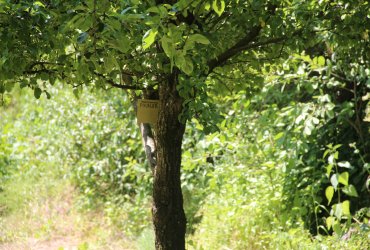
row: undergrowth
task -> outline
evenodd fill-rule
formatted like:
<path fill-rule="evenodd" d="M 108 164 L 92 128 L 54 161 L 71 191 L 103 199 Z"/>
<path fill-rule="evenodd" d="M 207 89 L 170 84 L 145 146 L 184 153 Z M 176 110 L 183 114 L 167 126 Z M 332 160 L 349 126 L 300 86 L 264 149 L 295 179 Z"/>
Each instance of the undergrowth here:
<path fill-rule="evenodd" d="M 137 127 L 125 95 L 116 91 L 98 94 L 84 91 L 77 100 L 70 92 L 54 88 L 51 100 L 34 100 L 32 94 L 19 89 L 1 110 L 0 131 L 0 180 L 0 245 L 12 242 L 26 242 L 31 238 L 48 241 L 60 237 L 72 237 L 82 249 L 153 249 L 154 237 L 150 219 L 151 174 L 145 161 Z M 194 120 L 189 122 L 183 148 L 183 160 L 182 185 L 186 212 L 188 220 L 187 249 L 366 249 L 370 244 L 370 232 L 356 224 L 351 227 L 351 235 L 346 239 L 338 235 L 327 236 L 321 235 L 313 236 L 305 227 L 300 214 L 305 208 L 298 204 L 291 210 L 287 207 L 284 183 L 287 177 L 287 168 L 293 164 L 297 156 L 294 148 L 284 148 L 284 141 L 290 137 L 282 131 L 278 124 L 294 118 L 279 117 L 277 106 L 257 114 L 251 108 L 255 103 L 237 97 L 236 100 L 224 100 L 225 121 L 220 126 L 222 132 L 206 136 L 200 132 L 202 126 Z M 275 126 L 271 126 L 270 118 L 276 122 Z"/>

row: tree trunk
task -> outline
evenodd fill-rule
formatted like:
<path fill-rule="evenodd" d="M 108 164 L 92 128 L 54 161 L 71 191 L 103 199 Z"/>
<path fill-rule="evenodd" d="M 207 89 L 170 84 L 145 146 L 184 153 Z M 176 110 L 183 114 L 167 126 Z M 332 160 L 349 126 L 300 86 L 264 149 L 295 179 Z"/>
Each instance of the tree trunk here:
<path fill-rule="evenodd" d="M 159 117 L 156 130 L 157 164 L 154 170 L 153 191 L 153 205 L 152 210 L 155 233 L 155 241 L 156 249 L 170 250 L 180 250 L 185 249 L 186 218 L 183 208 L 183 200 L 181 188 L 180 172 L 181 162 L 181 149 L 183 136 L 185 129 L 185 124 L 180 123 L 178 118 L 182 109 L 182 99 L 180 98 L 176 89 L 176 76 L 166 82 L 161 84 L 159 89 L 160 105 Z"/>

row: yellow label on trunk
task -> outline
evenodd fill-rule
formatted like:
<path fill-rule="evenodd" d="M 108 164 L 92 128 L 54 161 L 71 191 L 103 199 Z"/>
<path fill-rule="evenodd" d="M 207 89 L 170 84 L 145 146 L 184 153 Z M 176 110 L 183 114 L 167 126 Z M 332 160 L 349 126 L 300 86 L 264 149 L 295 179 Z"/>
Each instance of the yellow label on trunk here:
<path fill-rule="evenodd" d="M 156 124 L 157 120 L 158 120 L 159 104 L 159 100 L 155 100 L 140 99 L 137 103 L 137 122 L 140 123 L 147 123 Z"/>

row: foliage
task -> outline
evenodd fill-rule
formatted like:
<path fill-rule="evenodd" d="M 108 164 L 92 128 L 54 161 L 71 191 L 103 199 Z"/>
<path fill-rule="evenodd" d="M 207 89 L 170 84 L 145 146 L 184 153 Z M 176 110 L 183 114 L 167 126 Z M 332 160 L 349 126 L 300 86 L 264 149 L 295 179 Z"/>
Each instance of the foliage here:
<path fill-rule="evenodd" d="M 215 166 L 207 171 L 209 178 L 208 183 L 207 196 L 198 214 L 203 215 L 202 221 L 196 228 L 195 234 L 189 237 L 188 244 L 191 249 L 227 248 L 238 249 L 321 249 L 325 248 L 334 249 L 341 248 L 352 249 L 363 248 L 368 245 L 367 219 L 351 212 L 354 217 L 360 219 L 361 223 L 350 224 L 352 229 L 346 228 L 341 235 L 350 231 L 351 236 L 342 241 L 337 238 L 324 238 L 318 235 L 313 242 L 309 232 L 303 228 L 305 217 L 310 209 L 314 209 L 318 205 L 311 200 L 307 200 L 308 195 L 301 198 L 296 193 L 303 194 L 310 192 L 312 198 L 312 187 L 316 184 L 306 177 L 307 190 L 296 186 L 287 189 L 292 182 L 296 184 L 295 179 L 297 175 L 306 175 L 307 168 L 302 170 L 298 167 L 290 169 L 291 164 L 296 162 L 301 153 L 296 146 L 298 142 L 307 141 L 306 136 L 302 133 L 304 126 L 295 131 L 286 126 L 296 126 L 295 121 L 300 116 L 305 105 L 299 106 L 292 101 L 282 108 L 278 101 L 281 95 L 286 98 L 280 100 L 286 102 L 287 94 L 291 93 L 282 90 L 274 84 L 265 87 L 262 93 L 256 95 L 249 100 L 244 100 L 242 94 L 234 98 L 223 100 L 225 111 L 226 122 L 222 125 L 222 131 L 219 135 L 215 134 L 207 137 L 205 142 L 198 143 L 207 145 L 211 154 L 215 156 Z M 317 188 L 317 197 L 326 187 Z M 296 92 L 290 97 L 297 98 Z M 298 174 L 291 175 L 294 169 Z"/>
<path fill-rule="evenodd" d="M 179 94 L 184 99 L 182 121 L 195 116 L 203 126 L 206 133 L 217 131 L 216 124 L 222 119 L 216 111 L 208 92 L 213 88 L 205 83 L 206 78 L 217 78 L 217 75 L 238 75 L 245 79 L 250 79 L 246 82 L 252 88 L 262 83 L 261 72 L 261 62 L 288 56 L 288 52 L 306 46 L 306 38 L 312 34 L 316 28 L 313 23 L 321 24 L 319 16 L 323 7 L 327 8 L 328 15 L 336 11 L 336 6 L 325 1 L 321 2 L 319 7 L 315 7 L 314 2 L 298 1 L 289 4 L 284 1 L 225 1 L 221 0 L 193 1 L 98 1 L 94 0 L 78 1 L 42 1 L 0 2 L 1 24 L 1 58 L 1 93 L 11 90 L 15 84 L 33 89 L 36 99 L 43 95 L 50 97 L 46 82 L 53 84 L 60 82 L 71 84 L 75 89 L 76 95 L 85 85 L 106 89 L 112 87 L 135 90 L 138 95 L 143 90 L 157 89 L 160 83 L 176 78 Z M 15 30 L 11 34 L 7 29 Z"/>
<path fill-rule="evenodd" d="M 226 121 L 219 125 L 222 132 L 205 136 L 199 132 L 202 125 L 195 120 L 188 124 L 187 136 L 184 142 L 182 183 L 189 226 L 188 247 L 198 249 L 218 248 L 227 247 L 237 249 L 244 249 L 250 247 L 257 249 L 297 248 L 308 249 L 336 248 L 359 249 L 367 244 L 367 235 L 364 224 L 352 225 L 350 239 L 345 241 L 320 237 L 312 242 L 308 231 L 303 228 L 301 217 L 315 204 L 305 197 L 298 199 L 295 192 L 304 193 L 308 190 L 289 189 L 293 196 L 287 196 L 286 188 L 296 175 L 292 175 L 290 164 L 296 160 L 301 151 L 297 151 L 296 142 L 307 140 L 303 125 L 297 129 L 287 129 L 287 125 L 297 126 L 296 121 L 306 106 L 286 99 L 290 96 L 293 100 L 297 98 L 297 93 L 292 89 L 281 91 L 281 86 L 272 83 L 263 88 L 261 93 L 256 93 L 249 101 L 242 92 L 218 102 Z M 122 149 L 138 133 L 135 125 L 125 112 L 122 101 L 126 97 L 119 92 L 113 91 L 101 94 L 82 92 L 79 99 L 74 98 L 72 93 L 54 89 L 50 100 L 33 100 L 37 105 L 32 102 L 29 95 L 22 90 L 22 98 L 13 97 L 11 103 L 1 113 L 7 120 L 2 120 L 2 128 L 8 127 L 7 133 L 2 132 L 2 136 L 9 138 L 15 135 L 19 143 L 26 138 L 38 138 L 37 146 L 30 147 L 35 139 L 23 142 L 25 146 L 9 156 L 18 161 L 24 170 L 34 174 L 36 179 L 30 178 L 31 184 L 36 182 L 44 161 L 36 161 L 36 159 L 47 159 L 49 153 L 53 157 L 49 163 L 54 163 L 53 171 L 59 172 L 58 177 L 71 178 L 80 192 L 83 211 L 101 209 L 109 219 L 110 227 L 117 226 L 126 233 L 136 235 L 142 231 L 138 239 L 138 245 L 145 248 L 154 241 L 149 229 L 142 230 L 149 226 L 150 207 L 146 198 L 151 191 L 150 179 L 140 178 L 128 178 L 122 179 L 112 178 L 104 171 L 124 171 L 139 176 L 144 171 L 135 167 L 147 169 L 139 142 L 120 152 L 125 156 L 136 155 L 137 165 L 128 160 L 123 165 L 114 157 L 123 156 L 114 154 L 112 150 Z M 364 209 L 356 213 L 350 213 L 362 222 L 368 218 Z M 7 167 L 13 166 L 12 178 L 8 178 L 9 184 L 20 171 L 16 165 L 7 165 Z M 106 159 L 108 168 L 94 168 Z M 327 180 L 326 174 L 326 169 L 320 169 L 323 180 Z M 322 193 L 330 183 L 326 181 L 321 188 Z M 12 197 L 19 199 L 24 196 L 14 193 Z M 322 196 L 323 205 L 327 204 L 326 196 Z M 35 168 L 27 167 L 27 162 L 34 164 Z M 330 154 L 335 152 L 330 151 L 322 162 L 323 164 Z M 5 199 L 3 204 L 9 204 L 9 198 Z M 294 207 L 288 206 L 294 198 Z M 19 204 L 18 200 L 13 202 L 15 208 Z M 305 175 L 297 166 L 296 171 Z M 307 186 L 314 185 L 307 179 Z M 119 184 L 136 189 L 123 188 Z M 23 118 L 12 122 L 16 117 Z M 322 150 L 319 160 L 323 158 Z M 22 158 L 14 157 L 22 154 Z M 45 178 L 53 179 L 44 174 Z M 9 186 L 5 186 L 7 192 Z"/>
<path fill-rule="evenodd" d="M 30 179 L 36 181 L 40 172 L 44 169 L 54 168 L 54 172 L 64 178 L 71 179 L 84 196 L 79 201 L 87 208 L 99 207 L 104 204 L 105 213 L 113 220 L 118 221 L 119 216 L 126 209 L 124 215 L 125 219 L 120 218 L 120 224 L 124 224 L 128 233 L 140 230 L 148 224 L 149 209 L 142 209 L 139 205 L 147 207 L 149 202 L 148 197 L 151 189 L 150 180 L 150 173 L 146 171 L 141 145 L 136 143 L 138 132 L 133 121 L 122 104 L 122 100 L 127 97 L 115 93 L 110 96 L 108 101 L 104 95 L 81 93 L 80 99 L 76 99 L 71 92 L 63 92 L 58 88 L 53 88 L 49 91 L 53 95 L 51 100 L 40 100 L 34 101 L 30 100 L 31 96 L 24 90 L 12 97 L 12 101 L 1 114 L 7 119 L 1 121 L 1 135 L 4 141 L 10 141 L 6 144 L 1 144 L 7 151 L 1 153 L 12 152 L 5 155 L 9 160 L 0 165 L 0 169 L 8 174 L 1 177 L 5 188 L 8 182 L 12 182 L 15 175 L 36 175 Z M 136 154 L 135 160 L 142 161 L 140 166 L 129 161 Z M 3 208 L 10 211 L 12 202 Z M 19 195 L 15 193 L 14 198 L 23 199 Z M 122 209 L 113 209 L 123 204 Z M 128 206 L 136 202 L 137 207 Z M 131 148 L 124 148 L 125 144 Z M 118 151 L 112 154 L 112 150 Z M 122 154 L 116 154 L 119 150 Z M 122 178 L 117 177 L 121 173 Z M 13 204 L 17 206 L 18 201 Z M 126 123 L 121 120 L 126 119 Z"/>
<path fill-rule="evenodd" d="M 320 63 L 320 57 L 312 58 L 305 56 L 298 56 L 298 65 L 293 68 L 287 83 L 287 92 L 292 92 L 299 100 L 294 100 L 300 107 L 291 127 L 287 129 L 296 134 L 293 138 L 296 145 L 296 160 L 290 163 L 288 167 L 289 175 L 285 183 L 286 194 L 289 197 L 287 201 L 291 209 L 297 205 L 309 209 L 300 212 L 305 218 L 306 224 L 315 234 L 320 226 L 323 226 L 328 215 L 325 211 L 330 211 L 325 199 L 331 195 L 332 191 L 336 191 L 339 183 L 346 186 L 344 197 L 350 198 L 352 214 L 363 207 L 368 207 L 370 200 L 362 197 L 368 197 L 368 190 L 366 190 L 366 180 L 369 174 L 367 167 L 369 161 L 368 146 L 368 140 L 363 140 L 369 136 L 369 125 L 366 121 L 366 111 L 367 102 L 364 98 L 369 88 L 366 83 L 368 76 L 362 72 L 369 72 L 360 65 L 356 70 L 356 63 L 349 73 L 346 68 L 341 66 L 341 61 L 332 61 L 328 59 Z M 301 94 L 289 86 L 293 82 L 298 84 L 298 90 L 305 89 Z M 327 188 L 329 179 L 332 187 Z M 342 204 L 340 200 L 335 199 L 338 204 Z M 300 187 L 294 193 L 295 187 Z M 297 135 L 302 131 L 304 135 Z M 320 71 L 320 75 L 314 73 Z M 343 146 L 332 146 L 339 144 Z"/>
<path fill-rule="evenodd" d="M 85 200 L 87 207 L 102 206 L 113 220 L 126 215 L 134 217 L 131 224 L 125 220 L 128 231 L 137 232 L 144 228 L 149 212 L 140 206 L 132 207 L 126 204 L 137 203 L 147 208 L 151 178 L 142 155 L 127 96 L 120 93 L 107 97 L 82 97 L 85 86 L 107 90 L 112 87 L 127 89 L 134 98 L 174 81 L 183 106 L 179 120 L 190 120 L 188 136 L 184 143 L 182 180 L 191 233 L 195 231 L 206 211 L 214 211 L 205 216 L 198 229 L 213 227 L 212 223 L 227 212 L 229 227 L 209 236 L 208 249 L 215 242 L 237 248 L 246 248 L 245 242 L 256 247 L 267 247 L 267 242 L 285 245 L 288 239 L 291 248 L 301 248 L 305 241 L 293 241 L 294 237 L 302 232 L 301 219 L 312 234 L 328 233 L 344 238 L 354 227 L 359 236 L 366 235 L 368 221 L 369 193 L 369 78 L 370 72 L 368 42 L 369 7 L 367 1 L 221 1 L 103 1 L 87 0 L 83 1 L 0 1 L 0 52 L 0 92 L 3 104 L 11 106 L 7 95 L 16 84 L 31 88 L 35 97 L 53 97 L 49 85 L 68 83 L 73 86 L 75 95 L 83 98 L 62 111 L 55 103 L 53 112 L 67 120 L 42 122 L 40 106 L 25 115 L 31 120 L 22 131 L 19 124 L 8 125 L 13 118 L 9 118 L 1 129 L 0 174 L 7 179 L 12 172 L 30 171 L 41 162 L 40 156 L 45 154 L 52 165 L 57 158 L 65 159 L 61 165 L 73 165 L 71 173 Z M 39 137 L 26 134 L 33 124 L 37 125 L 33 131 L 55 136 L 55 140 L 42 141 Z M 255 218 L 240 219 L 243 213 L 256 213 Z M 28 142 L 37 146 L 35 151 L 24 149 Z M 85 102 L 91 105 L 97 101 L 99 106 L 80 107 Z M 55 123 L 62 131 L 49 130 Z M 121 215 L 120 205 L 128 211 Z M 211 133 L 222 129 L 220 135 Z M 280 238 L 281 231 L 287 232 Z M 11 133 L 14 127 L 18 133 Z"/>

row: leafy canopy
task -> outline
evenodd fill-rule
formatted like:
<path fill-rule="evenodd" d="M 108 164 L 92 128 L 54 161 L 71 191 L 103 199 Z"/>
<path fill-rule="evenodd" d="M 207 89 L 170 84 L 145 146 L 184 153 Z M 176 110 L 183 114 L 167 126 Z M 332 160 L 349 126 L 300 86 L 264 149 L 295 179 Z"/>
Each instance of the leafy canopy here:
<path fill-rule="evenodd" d="M 264 81 L 260 74 L 273 67 L 275 60 L 288 57 L 293 51 L 307 49 L 323 41 L 333 50 L 337 50 L 344 55 L 355 54 L 359 56 L 366 51 L 362 41 L 368 40 L 368 30 L 361 24 L 368 8 L 365 1 L 305 1 L 300 0 L 286 1 L 272 0 L 268 1 L 254 0 L 249 1 L 233 0 L 149 0 L 145 1 L 133 0 L 122 1 L 94 0 L 82 0 L 66 1 L 56 0 L 34 1 L 12 1 L 0 0 L 0 94 L 11 90 L 16 83 L 32 88 L 37 99 L 44 94 L 50 99 L 46 84 L 60 82 L 71 84 L 74 88 L 77 96 L 84 86 L 106 89 L 113 87 L 134 90 L 139 94 L 141 90 L 158 88 L 160 82 L 175 81 L 180 94 L 185 99 L 183 118 L 197 116 L 204 125 L 217 118 L 209 99 L 210 90 L 226 95 L 232 89 L 252 91 Z M 237 79 L 230 81 L 223 82 L 228 76 Z"/>

